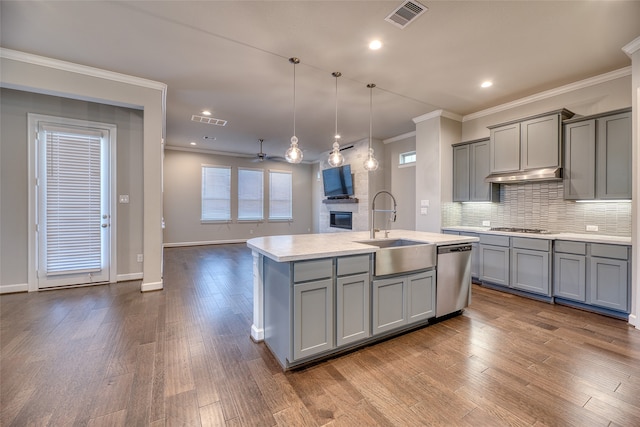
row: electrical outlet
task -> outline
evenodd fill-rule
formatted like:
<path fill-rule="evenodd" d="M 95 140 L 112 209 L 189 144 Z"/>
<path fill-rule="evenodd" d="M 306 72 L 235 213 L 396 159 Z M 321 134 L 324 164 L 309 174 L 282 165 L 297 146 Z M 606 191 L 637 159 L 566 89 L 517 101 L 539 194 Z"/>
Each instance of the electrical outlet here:
<path fill-rule="evenodd" d="M 137 254 L 137 262 L 139 263 L 143 262 L 143 254 Z"/>
<path fill-rule="evenodd" d="M 597 232 L 599 228 L 598 227 L 597 225 L 586 225 L 586 231 L 592 231 Z"/>
<path fill-rule="evenodd" d="M 483 220 L 482 222 L 482 226 L 486 226 L 486 227 L 490 226 L 490 221 L 488 220 Z"/>
<path fill-rule="evenodd" d="M 126 204 L 130 203 L 129 202 L 129 195 L 119 195 L 119 203 Z"/>
<path fill-rule="evenodd" d="M 421 208 L 420 211 L 421 215 L 427 215 L 428 213 L 428 208 Z"/>

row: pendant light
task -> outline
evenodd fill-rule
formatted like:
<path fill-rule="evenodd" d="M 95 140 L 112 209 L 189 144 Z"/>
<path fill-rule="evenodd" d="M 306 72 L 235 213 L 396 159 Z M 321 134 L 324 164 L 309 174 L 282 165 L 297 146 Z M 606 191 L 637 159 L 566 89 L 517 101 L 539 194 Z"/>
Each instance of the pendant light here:
<path fill-rule="evenodd" d="M 339 149 L 339 142 L 340 136 L 338 133 L 338 79 L 342 74 L 339 72 L 333 72 L 332 74 L 335 78 L 335 102 L 336 106 L 335 111 L 335 133 L 334 142 L 332 148 L 333 148 L 329 155 L 328 162 L 330 166 L 335 167 L 342 166 L 344 162 L 344 158 Z"/>
<path fill-rule="evenodd" d="M 372 146 L 372 89 L 377 86 L 373 83 L 371 83 L 366 86 L 370 89 L 370 114 L 369 145 L 368 155 L 364 163 L 364 169 L 370 172 L 377 170 L 379 165 L 378 161 L 374 158 L 374 150 Z"/>
<path fill-rule="evenodd" d="M 298 147 L 298 139 L 296 135 L 295 127 L 296 115 L 296 96 L 295 71 L 295 66 L 301 61 L 297 58 L 293 57 L 288 60 L 294 65 L 293 82 L 293 135 L 291 138 L 291 146 L 287 150 L 285 154 L 286 160 L 290 163 L 299 163 L 302 161 L 303 155 L 302 151 Z"/>

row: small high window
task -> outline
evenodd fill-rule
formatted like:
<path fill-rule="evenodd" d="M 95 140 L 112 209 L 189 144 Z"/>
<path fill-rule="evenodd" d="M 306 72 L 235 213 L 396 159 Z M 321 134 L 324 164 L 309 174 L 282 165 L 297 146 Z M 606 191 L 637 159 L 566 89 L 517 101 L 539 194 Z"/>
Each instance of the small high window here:
<path fill-rule="evenodd" d="M 400 165 L 404 165 L 414 163 L 416 162 L 416 151 L 413 151 L 409 152 L 401 153 L 399 157 L 399 163 Z"/>

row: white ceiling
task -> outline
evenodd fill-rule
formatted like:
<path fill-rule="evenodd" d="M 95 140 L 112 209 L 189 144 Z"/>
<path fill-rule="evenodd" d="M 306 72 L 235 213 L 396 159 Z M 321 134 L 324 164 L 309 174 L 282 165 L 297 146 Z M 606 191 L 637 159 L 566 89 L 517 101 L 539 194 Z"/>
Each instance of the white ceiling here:
<path fill-rule="evenodd" d="M 335 80 L 331 72 L 343 72 L 338 81 L 338 125 L 343 145 L 369 137 L 369 91 L 365 84 L 372 82 L 378 86 L 373 91 L 373 138 L 386 139 L 416 130 L 411 119 L 440 108 L 462 116 L 550 89 L 631 65 L 621 48 L 640 35 L 640 1 L 421 1 L 429 10 L 402 30 L 383 20 L 402 2 L 398 1 L 4 1 L 0 3 L 0 40 L 3 47 L 167 83 L 167 145 L 188 147 L 193 140 L 199 149 L 249 154 L 259 151 L 258 139 L 264 138 L 264 151 L 271 155 L 283 155 L 293 131 L 293 66 L 287 59 L 296 56 L 302 61 L 296 68 L 296 132 L 306 160 L 323 158 L 333 142 L 335 111 Z M 191 114 L 199 114 L 204 109 L 211 109 L 213 117 L 229 121 L 224 128 L 190 121 Z M 366 47 L 373 38 L 382 39 L 383 48 L 372 52 Z M 494 87 L 481 89 L 480 82 L 493 79 Z"/>

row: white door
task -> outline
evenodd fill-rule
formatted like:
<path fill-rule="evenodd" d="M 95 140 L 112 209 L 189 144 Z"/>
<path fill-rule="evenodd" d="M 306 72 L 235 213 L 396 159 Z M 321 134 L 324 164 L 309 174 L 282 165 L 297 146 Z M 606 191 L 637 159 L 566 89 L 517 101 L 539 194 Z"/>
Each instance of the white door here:
<path fill-rule="evenodd" d="M 115 126 L 73 121 L 67 119 L 53 120 L 37 119 L 36 150 L 36 241 L 37 285 L 38 289 L 62 286 L 111 282 L 111 208 L 110 173 L 111 145 L 115 138 Z"/>

